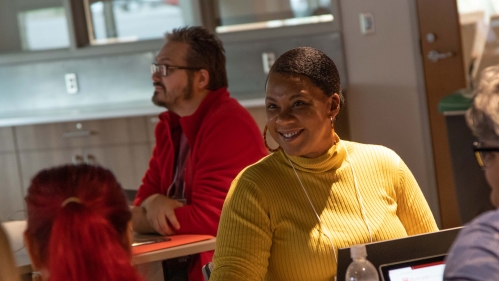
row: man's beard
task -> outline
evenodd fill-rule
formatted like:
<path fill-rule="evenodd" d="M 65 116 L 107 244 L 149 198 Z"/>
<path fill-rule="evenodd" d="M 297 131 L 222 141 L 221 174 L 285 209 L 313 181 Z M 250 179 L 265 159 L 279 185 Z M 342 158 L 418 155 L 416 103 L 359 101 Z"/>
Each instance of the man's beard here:
<path fill-rule="evenodd" d="M 154 91 L 153 95 L 151 101 L 152 99 L 153 104 L 160 107 L 166 107 L 166 103 L 164 101 L 160 100 L 159 101 L 158 95 L 160 95 L 161 94 L 157 91 Z M 166 89 L 159 83 L 155 82 L 154 85 L 155 86 L 159 86 L 163 87 L 163 90 L 166 96 Z"/>
<path fill-rule="evenodd" d="M 175 107 L 175 106 L 179 101 L 181 99 L 185 101 L 188 101 L 192 99 L 193 95 L 193 75 L 192 73 L 188 73 L 188 78 L 187 85 L 182 91 L 182 95 L 174 97 L 174 99 L 170 101 L 168 101 L 168 96 L 169 94 L 166 90 L 166 88 L 162 83 L 158 82 L 154 82 L 153 85 L 162 87 L 164 92 L 165 98 L 167 101 L 161 100 L 157 97 L 161 94 L 157 91 L 154 91 L 152 99 L 153 104 L 160 107 L 164 107 L 170 110 Z"/>

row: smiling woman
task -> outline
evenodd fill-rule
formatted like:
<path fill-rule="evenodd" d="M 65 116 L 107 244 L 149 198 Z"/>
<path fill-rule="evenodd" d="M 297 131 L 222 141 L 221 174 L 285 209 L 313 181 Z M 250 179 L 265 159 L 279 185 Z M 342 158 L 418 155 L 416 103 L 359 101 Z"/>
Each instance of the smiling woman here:
<path fill-rule="evenodd" d="M 343 103 L 339 75 L 334 62 L 321 51 L 307 47 L 290 50 L 277 59 L 270 71 L 266 86 L 267 130 L 280 146 L 274 153 L 242 171 L 233 182 L 223 209 L 217 239 L 217 246 L 213 260 L 214 268 L 210 280 L 333 280 L 336 274 L 337 248 L 401 237 L 438 230 L 435 221 L 418 185 L 408 168 L 396 153 L 382 146 L 361 144 L 343 140 L 335 133 L 334 123 Z"/>

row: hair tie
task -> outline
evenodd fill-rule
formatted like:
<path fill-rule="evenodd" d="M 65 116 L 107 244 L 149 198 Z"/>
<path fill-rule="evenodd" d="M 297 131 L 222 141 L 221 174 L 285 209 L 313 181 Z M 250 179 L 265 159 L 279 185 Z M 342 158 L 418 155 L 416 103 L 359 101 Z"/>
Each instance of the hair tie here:
<path fill-rule="evenodd" d="M 83 202 L 78 198 L 76 197 L 68 197 L 70 198 L 65 199 L 61 205 L 62 208 L 64 208 L 68 203 L 73 202 L 80 204 Z"/>

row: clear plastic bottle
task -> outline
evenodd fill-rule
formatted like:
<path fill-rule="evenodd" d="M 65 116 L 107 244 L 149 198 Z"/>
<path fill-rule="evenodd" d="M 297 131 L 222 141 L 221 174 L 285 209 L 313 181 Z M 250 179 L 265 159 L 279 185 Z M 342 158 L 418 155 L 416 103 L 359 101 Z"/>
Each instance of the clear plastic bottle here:
<path fill-rule="evenodd" d="M 356 245 L 351 247 L 350 253 L 353 260 L 347 269 L 345 277 L 345 281 L 379 281 L 378 273 L 376 269 L 371 262 L 366 259 L 367 255 L 365 245 Z"/>

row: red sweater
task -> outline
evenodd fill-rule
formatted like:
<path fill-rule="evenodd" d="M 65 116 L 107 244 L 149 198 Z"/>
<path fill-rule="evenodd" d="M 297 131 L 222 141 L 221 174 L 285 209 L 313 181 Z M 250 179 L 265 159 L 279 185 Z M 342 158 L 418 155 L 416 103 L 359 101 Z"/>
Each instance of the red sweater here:
<path fill-rule="evenodd" d="M 173 137 L 183 131 L 191 148 L 186 160 L 184 176 L 186 205 L 174 210 L 180 226 L 176 234 L 197 234 L 216 235 L 223 203 L 232 181 L 243 168 L 254 163 L 268 154 L 264 146 L 261 134 L 252 116 L 234 99 L 230 97 L 227 89 L 221 88 L 208 94 L 193 115 L 182 118 L 172 112 L 165 112 L 159 115 L 160 120 L 155 129 L 156 145 L 146 173 L 133 204 L 139 206 L 146 198 L 157 193 L 165 195 L 174 177 L 175 148 L 179 138 Z M 201 266 L 210 261 L 213 255 L 212 251 L 201 254 L 189 276 L 190 281 L 202 281 Z"/>

